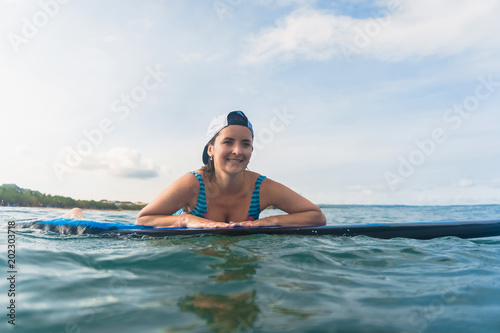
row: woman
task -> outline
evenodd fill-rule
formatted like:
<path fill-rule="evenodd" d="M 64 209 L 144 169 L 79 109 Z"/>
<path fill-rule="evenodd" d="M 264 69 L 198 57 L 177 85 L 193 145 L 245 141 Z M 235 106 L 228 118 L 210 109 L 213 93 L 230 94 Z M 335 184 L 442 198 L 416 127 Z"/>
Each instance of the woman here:
<path fill-rule="evenodd" d="M 158 227 L 221 228 L 240 226 L 245 227 L 268 226 L 301 226 L 326 224 L 326 219 L 319 207 L 285 186 L 266 177 L 246 169 L 252 155 L 254 131 L 250 122 L 242 111 L 231 111 L 212 120 L 207 133 L 207 142 L 202 155 L 204 167 L 181 177 L 164 190 L 138 214 L 136 224 Z M 284 211 L 289 214 L 272 216 L 260 219 L 259 215 L 262 210 L 271 205 Z"/>

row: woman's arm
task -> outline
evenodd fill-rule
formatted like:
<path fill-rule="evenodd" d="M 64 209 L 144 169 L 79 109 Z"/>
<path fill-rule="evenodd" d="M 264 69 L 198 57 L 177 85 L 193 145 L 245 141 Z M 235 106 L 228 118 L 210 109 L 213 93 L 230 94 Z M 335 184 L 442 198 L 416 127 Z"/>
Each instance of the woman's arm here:
<path fill-rule="evenodd" d="M 195 216 L 184 212 L 179 215 L 139 215 L 135 223 L 145 225 L 152 226 L 156 228 L 173 227 L 203 228 L 229 228 L 234 227 L 234 224 L 230 224 L 223 222 L 217 222 Z"/>
<path fill-rule="evenodd" d="M 226 223 L 216 222 L 189 214 L 184 213 L 180 215 L 172 215 L 181 208 L 187 207 L 198 197 L 199 191 L 199 184 L 195 176 L 191 174 L 186 174 L 173 183 L 165 189 L 154 199 L 140 211 L 136 220 L 135 224 L 157 227 L 180 227 L 203 228 L 224 228 L 231 227 Z"/>
<path fill-rule="evenodd" d="M 326 218 L 319 207 L 289 188 L 281 184 L 270 179 L 266 178 L 262 183 L 260 189 L 260 198 L 262 207 L 267 207 L 272 205 L 289 214 L 283 215 L 270 216 L 254 221 L 248 221 L 235 224 L 238 226 L 243 226 L 247 227 L 252 226 L 314 226 L 326 224 Z"/>

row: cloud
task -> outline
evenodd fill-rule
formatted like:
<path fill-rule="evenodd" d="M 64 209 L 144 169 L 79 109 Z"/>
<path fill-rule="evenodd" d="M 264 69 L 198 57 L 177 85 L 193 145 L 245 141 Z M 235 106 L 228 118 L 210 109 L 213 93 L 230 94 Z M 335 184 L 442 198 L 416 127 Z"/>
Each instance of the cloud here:
<path fill-rule="evenodd" d="M 458 183 L 458 186 L 462 188 L 471 187 L 477 186 L 476 185 L 476 184 L 473 180 L 466 178 L 462 178 L 464 179 L 460 179 Z"/>
<path fill-rule="evenodd" d="M 314 4 L 317 0 L 260 0 L 259 3 L 265 5 L 273 5 L 284 6 L 299 5 L 303 6 L 306 5 L 310 5 Z"/>
<path fill-rule="evenodd" d="M 189 64 L 191 64 L 197 62 L 203 58 L 203 56 L 201 53 L 193 52 L 195 53 L 180 54 L 179 57 L 178 63 Z"/>
<path fill-rule="evenodd" d="M 359 195 L 372 196 L 373 194 L 383 192 L 385 189 L 380 186 L 370 186 L 356 185 L 346 186 L 345 191 L 348 193 L 356 193 Z"/>
<path fill-rule="evenodd" d="M 500 178 L 495 178 L 490 181 L 490 186 L 488 187 L 495 188 L 500 188 Z"/>
<path fill-rule="evenodd" d="M 116 36 L 112 35 L 109 35 L 104 37 L 103 36 L 102 41 L 106 43 L 110 43 L 116 41 Z"/>
<path fill-rule="evenodd" d="M 410 2 L 406 1 L 386 1 L 381 2 L 381 9 L 370 18 L 354 18 L 329 11 L 307 8 L 298 9 L 288 16 L 277 21 L 275 27 L 267 28 L 249 39 L 247 52 L 243 58 L 245 63 L 257 63 L 275 61 L 291 61 L 297 59 L 324 61 L 333 58 L 342 58 L 350 60 L 354 56 L 364 56 L 389 61 L 398 61 L 411 58 L 427 56 L 447 56 L 460 53 L 469 48 L 498 49 L 500 45 L 499 41 L 489 38 L 499 25 L 497 18 L 500 4 L 493 0 L 485 0 L 479 5 L 475 1 L 427 0 Z"/>
<path fill-rule="evenodd" d="M 113 176 L 125 178 L 130 178 L 145 179 L 158 177 L 162 173 L 166 172 L 167 167 L 163 166 L 157 166 L 152 159 L 149 159 L 142 156 L 138 150 L 133 149 L 126 147 L 116 147 L 105 153 L 96 153 L 85 158 L 79 168 L 89 171 L 103 171 L 108 174 Z"/>
<path fill-rule="evenodd" d="M 338 54 L 340 50 L 336 47 L 335 42 L 341 38 L 341 31 L 349 29 L 351 20 L 347 18 L 337 18 L 332 15 L 319 12 L 312 10 L 297 10 L 289 16 L 277 22 L 278 27 L 265 30 L 257 36 L 251 38 L 249 48 L 249 52 L 244 56 L 244 61 L 250 63 L 264 62 L 275 59 L 290 61 L 297 57 L 312 60 L 326 60 Z"/>

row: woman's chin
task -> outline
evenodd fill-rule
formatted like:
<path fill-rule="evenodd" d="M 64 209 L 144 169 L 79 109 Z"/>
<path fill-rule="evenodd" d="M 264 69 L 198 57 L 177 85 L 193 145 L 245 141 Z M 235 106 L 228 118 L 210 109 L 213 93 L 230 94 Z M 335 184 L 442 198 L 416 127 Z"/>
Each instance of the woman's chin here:
<path fill-rule="evenodd" d="M 245 170 L 248 164 L 244 161 L 238 162 L 230 161 L 226 161 L 223 168 L 229 171 L 235 172 Z"/>

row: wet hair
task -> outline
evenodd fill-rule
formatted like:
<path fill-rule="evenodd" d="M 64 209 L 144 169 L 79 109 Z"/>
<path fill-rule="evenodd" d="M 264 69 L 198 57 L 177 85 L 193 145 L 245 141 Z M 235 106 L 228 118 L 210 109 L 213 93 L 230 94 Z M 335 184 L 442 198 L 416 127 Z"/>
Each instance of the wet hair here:
<path fill-rule="evenodd" d="M 206 164 L 202 167 L 202 171 L 203 171 L 205 176 L 208 176 L 208 180 L 209 178 L 211 180 L 215 178 L 215 167 L 213 157 L 211 158 L 209 158 L 207 164 Z M 209 141 L 208 145 L 212 145 L 212 147 L 215 143 L 215 141 L 220 132 L 219 132 Z"/>

